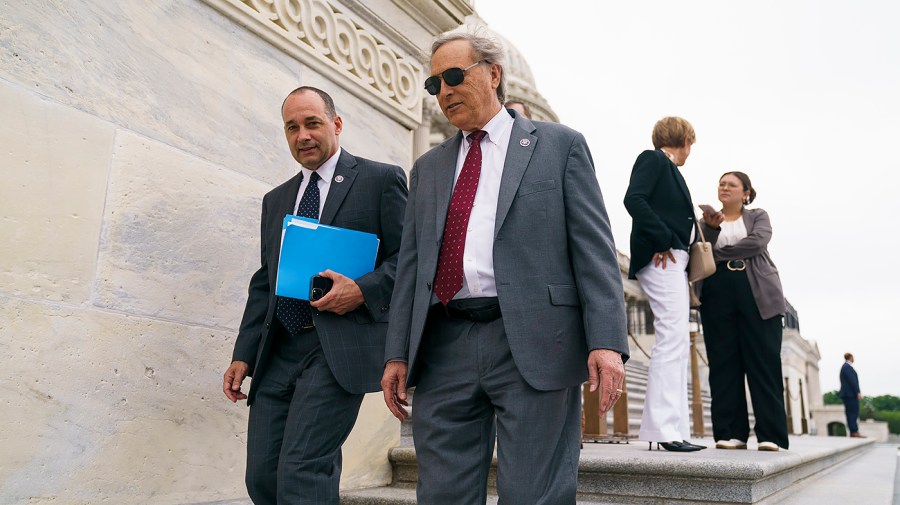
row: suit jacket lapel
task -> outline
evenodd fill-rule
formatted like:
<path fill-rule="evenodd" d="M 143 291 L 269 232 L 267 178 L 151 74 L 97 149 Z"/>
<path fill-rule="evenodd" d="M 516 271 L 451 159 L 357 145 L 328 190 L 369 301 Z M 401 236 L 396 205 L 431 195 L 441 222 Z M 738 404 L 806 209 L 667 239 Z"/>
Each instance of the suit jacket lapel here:
<path fill-rule="evenodd" d="M 681 172 L 679 167 L 670 161 L 673 167 L 676 174 L 676 182 L 685 197 L 687 201 L 689 206 L 693 209 L 693 205 L 691 197 L 685 180 Z"/>
<path fill-rule="evenodd" d="M 520 116 L 516 116 L 513 125 L 502 175 L 496 215 L 494 235 L 495 239 L 499 232 L 518 191 L 519 186 L 533 154 L 538 140 L 533 134 L 535 128 L 532 122 Z"/>
<path fill-rule="evenodd" d="M 342 149 L 342 151 L 335 169 L 330 186 L 321 215 L 319 220 L 321 224 L 331 225 L 337 212 L 348 193 L 358 172 L 356 167 L 357 162 L 354 156 Z"/>
<path fill-rule="evenodd" d="M 302 172 L 299 171 L 293 178 L 289 180 L 282 195 L 280 195 L 276 205 L 277 219 L 278 217 L 279 223 L 286 215 L 294 213 L 294 207 L 296 203 L 300 185 L 303 178 Z"/>
<path fill-rule="evenodd" d="M 282 225 L 285 216 L 294 213 L 294 208 L 302 179 L 302 172 L 298 172 L 288 183 L 281 195 L 279 195 L 274 208 L 275 215 L 270 217 L 272 221 L 271 231 L 268 238 L 269 242 L 269 261 L 274 267 L 274 271 L 277 272 L 278 261 L 280 256 L 281 235 Z"/>
<path fill-rule="evenodd" d="M 441 144 L 443 149 L 437 156 L 434 181 L 436 236 L 441 240 L 443 233 L 453 189 L 456 168 L 462 136 L 462 132 L 458 130 L 457 135 Z"/>

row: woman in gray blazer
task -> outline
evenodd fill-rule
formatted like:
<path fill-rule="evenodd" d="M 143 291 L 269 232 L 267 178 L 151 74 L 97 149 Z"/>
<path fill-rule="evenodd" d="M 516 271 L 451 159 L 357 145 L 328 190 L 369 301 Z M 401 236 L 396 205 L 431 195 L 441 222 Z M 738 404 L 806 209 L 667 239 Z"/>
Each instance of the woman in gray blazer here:
<path fill-rule="evenodd" d="M 761 450 L 775 451 L 788 447 L 788 442 L 781 367 L 782 317 L 785 312 L 785 304 L 778 272 L 767 251 L 772 232 L 769 216 L 763 209 L 746 209 L 757 195 L 747 175 L 741 172 L 727 172 L 719 179 L 718 198 L 724 207 L 718 213 L 707 208 L 701 222 L 706 238 L 714 244 L 714 255 L 717 265 L 716 273 L 698 285 L 702 304 L 700 310 L 709 363 L 713 430 L 717 449 L 746 449 L 749 436 L 749 426 L 744 381 L 746 375 L 756 421 L 754 429 Z"/>

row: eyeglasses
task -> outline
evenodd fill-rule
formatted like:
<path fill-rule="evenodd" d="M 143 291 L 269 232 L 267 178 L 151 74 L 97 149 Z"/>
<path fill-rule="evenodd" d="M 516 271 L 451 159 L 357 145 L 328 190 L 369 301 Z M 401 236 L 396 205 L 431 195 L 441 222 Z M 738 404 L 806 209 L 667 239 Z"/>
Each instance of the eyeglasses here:
<path fill-rule="evenodd" d="M 486 60 L 480 60 L 465 68 L 450 68 L 437 75 L 434 75 L 426 79 L 424 87 L 427 92 L 432 95 L 436 95 L 440 92 L 442 79 L 449 86 L 453 87 L 461 84 L 464 80 L 464 75 L 466 71 L 485 61 Z"/>

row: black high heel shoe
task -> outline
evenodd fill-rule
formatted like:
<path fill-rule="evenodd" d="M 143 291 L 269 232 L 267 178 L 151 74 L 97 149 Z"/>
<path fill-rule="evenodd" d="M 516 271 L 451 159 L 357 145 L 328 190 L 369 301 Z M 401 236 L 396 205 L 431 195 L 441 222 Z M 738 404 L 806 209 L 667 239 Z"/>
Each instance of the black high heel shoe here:
<path fill-rule="evenodd" d="M 696 444 L 695 444 L 686 440 L 682 441 L 682 444 L 694 447 L 698 448 L 696 449 L 698 450 L 702 450 L 707 448 L 708 447 Z"/>
<path fill-rule="evenodd" d="M 676 452 L 693 452 L 701 450 L 705 447 L 695 445 L 688 443 L 676 441 L 671 442 L 657 442 L 657 450 L 661 447 L 667 451 Z M 652 448 L 652 441 L 651 443 L 651 450 Z"/>

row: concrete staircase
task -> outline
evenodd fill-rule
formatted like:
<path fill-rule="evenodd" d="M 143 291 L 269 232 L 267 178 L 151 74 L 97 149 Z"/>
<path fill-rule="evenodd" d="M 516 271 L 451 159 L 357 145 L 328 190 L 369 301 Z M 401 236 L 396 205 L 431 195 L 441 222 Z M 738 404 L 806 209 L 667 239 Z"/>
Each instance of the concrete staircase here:
<path fill-rule="evenodd" d="M 584 443 L 579 466 L 579 491 L 577 505 L 751 504 L 770 505 L 821 505 L 855 503 L 870 505 L 891 505 L 894 489 L 893 475 L 897 474 L 897 446 L 875 446 L 873 440 L 828 437 L 792 436 L 790 450 L 773 453 L 756 451 L 755 441 L 751 439 L 748 451 L 707 450 L 689 454 L 649 451 L 645 443 Z M 413 447 L 411 421 L 401 424 L 401 445 L 391 451 L 389 456 L 393 469 L 393 480 L 390 486 L 342 492 L 341 505 L 416 505 L 415 485 L 418 473 L 416 455 Z M 629 431 L 632 436 L 638 434 L 647 381 L 647 366 L 635 361 L 626 365 L 628 393 Z M 702 445 L 712 446 L 709 393 L 703 390 L 704 419 L 706 438 L 692 440 Z M 495 458 L 489 480 L 488 505 L 497 505 Z M 215 502 L 215 505 L 250 505 L 248 500 Z M 410 403 L 414 405 L 414 389 L 410 395 Z"/>
<path fill-rule="evenodd" d="M 860 439 L 791 436 L 791 450 L 774 453 L 756 451 L 752 438 L 748 451 L 725 451 L 712 448 L 695 453 L 681 454 L 655 450 L 649 452 L 645 443 L 584 443 L 579 468 L 579 488 L 578 505 L 622 504 L 732 504 L 757 503 L 773 505 L 792 496 L 797 489 L 808 489 L 818 474 L 831 470 L 866 453 L 872 447 L 873 441 Z M 411 422 L 407 420 L 401 426 L 401 445 L 391 451 L 390 458 L 393 468 L 393 483 L 389 486 L 372 489 L 349 491 L 342 494 L 342 505 L 411 505 L 416 503 L 415 491 L 418 469 L 412 438 Z M 647 383 L 648 366 L 636 361 L 626 364 L 626 381 L 628 393 L 629 434 L 634 438 L 639 430 Z M 712 446 L 709 392 L 704 389 L 702 397 L 706 438 L 693 440 L 702 445 Z M 496 457 L 489 478 L 489 504 L 496 504 Z M 890 501 L 885 502 L 875 501 L 873 505 L 890 505 Z M 414 389 L 409 396 L 410 404 L 414 405 Z M 607 420 L 612 427 L 611 413 Z M 889 463 L 896 466 L 896 457 Z M 815 505 L 822 505 L 829 502 L 821 501 Z"/>
<path fill-rule="evenodd" d="M 727 451 L 711 449 L 689 454 L 676 454 L 663 451 L 648 451 L 638 444 L 588 444 L 582 453 L 579 471 L 579 493 L 576 505 L 622 505 L 751 504 L 764 505 L 892 505 L 900 483 L 897 445 L 875 444 L 870 440 L 829 437 L 791 436 L 791 450 L 774 453 L 757 452 L 752 441 L 749 451 Z M 414 449 L 398 447 L 390 454 L 394 470 L 394 484 L 385 487 L 342 492 L 341 505 L 416 505 L 415 480 L 417 472 Z M 205 503 L 201 505 L 252 505 L 247 498 Z M 499 503 L 492 482 L 487 504 L 492 505 Z"/>
<path fill-rule="evenodd" d="M 648 451 L 643 444 L 586 444 L 582 454 L 579 469 L 578 505 L 639 504 L 653 505 L 698 503 L 707 504 L 757 504 L 772 505 L 791 499 L 798 504 L 797 490 L 808 490 L 817 475 L 869 453 L 874 443 L 870 440 L 803 436 L 791 438 L 791 450 L 774 453 L 756 451 L 753 440 L 748 451 L 727 451 L 711 449 L 689 454 L 670 453 L 665 451 Z M 415 486 L 417 467 L 414 448 L 400 447 L 391 451 L 390 458 L 394 467 L 394 481 L 391 486 L 365 490 L 348 491 L 342 494 L 342 505 L 411 505 L 416 503 Z M 873 453 L 867 457 L 879 456 L 866 464 L 876 465 L 884 473 L 893 472 L 897 459 L 895 450 L 882 455 Z M 489 504 L 498 503 L 494 484 L 495 474 L 492 470 L 489 486 Z M 893 482 L 889 480 L 882 491 L 878 496 L 893 496 Z M 872 505 L 891 505 L 889 500 L 866 502 Z M 825 500 L 816 503 L 860 503 L 851 501 L 831 502 Z"/>

